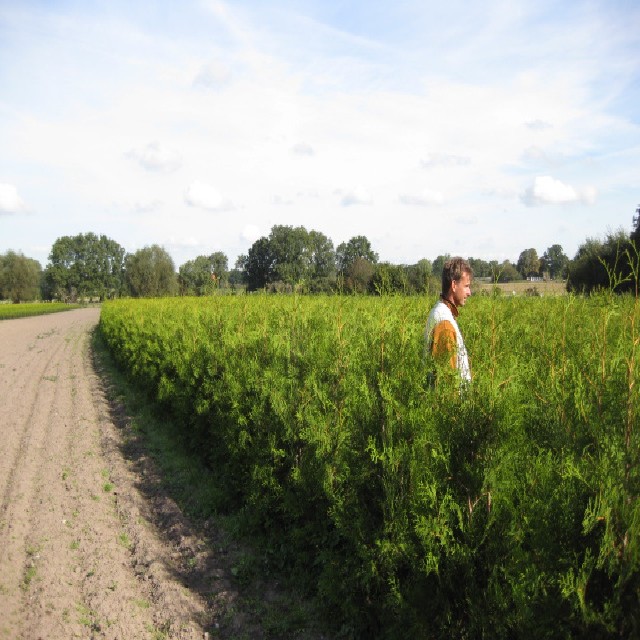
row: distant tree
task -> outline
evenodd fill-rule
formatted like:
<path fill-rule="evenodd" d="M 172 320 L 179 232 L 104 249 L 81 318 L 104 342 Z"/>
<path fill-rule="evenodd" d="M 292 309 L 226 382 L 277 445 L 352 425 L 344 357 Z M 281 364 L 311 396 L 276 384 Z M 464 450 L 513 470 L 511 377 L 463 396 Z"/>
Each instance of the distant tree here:
<path fill-rule="evenodd" d="M 323 290 L 334 276 L 335 270 L 335 256 L 332 241 L 323 234 L 313 230 L 309 232 L 303 227 L 277 225 L 272 228 L 269 236 L 261 238 L 254 243 L 246 256 L 241 256 L 239 263 L 243 268 L 247 285 L 250 290 L 261 289 L 269 285 L 276 285 L 276 290 L 285 289 Z"/>
<path fill-rule="evenodd" d="M 333 243 L 325 234 L 313 230 L 308 233 L 308 245 L 310 252 L 310 256 L 312 280 L 328 280 L 334 278 L 336 273 L 335 260 L 335 252 Z"/>
<path fill-rule="evenodd" d="M 537 252 L 533 247 L 522 251 L 518 259 L 516 267 L 523 278 L 526 278 L 530 276 L 537 276 L 540 272 L 540 261 Z"/>
<path fill-rule="evenodd" d="M 308 282 L 312 275 L 312 254 L 309 239 L 309 234 L 304 227 L 296 227 L 277 225 L 272 228 L 269 239 L 269 247 L 274 263 L 273 267 L 275 279 L 292 286 Z"/>
<path fill-rule="evenodd" d="M 443 268 L 446 261 L 450 259 L 450 254 L 446 254 L 437 256 L 432 265 L 432 273 L 435 278 L 440 282 L 442 275 Z"/>
<path fill-rule="evenodd" d="M 608 279 L 606 269 L 601 260 L 607 250 L 605 249 L 605 245 L 601 240 L 594 238 L 588 238 L 579 247 L 573 260 L 570 261 L 568 269 L 567 289 L 572 292 L 589 292 L 595 289 L 606 287 L 608 284 Z"/>
<path fill-rule="evenodd" d="M 427 259 L 420 259 L 415 265 L 411 265 L 406 268 L 406 270 L 409 286 L 412 291 L 419 293 L 424 293 L 431 292 L 434 288 L 434 283 L 435 279 L 432 275 L 432 263 Z M 439 287 L 435 282 L 435 288 Z"/>
<path fill-rule="evenodd" d="M 567 287 L 568 291 L 588 293 L 600 289 L 611 289 L 620 292 L 632 289 L 636 285 L 631 278 L 630 260 L 636 259 L 637 255 L 631 244 L 631 239 L 623 229 L 608 234 L 604 241 L 592 238 L 588 238 L 579 248 L 574 259 L 570 261 L 568 270 Z"/>
<path fill-rule="evenodd" d="M 375 264 L 365 258 L 357 257 L 348 267 L 345 276 L 345 287 L 347 291 L 354 293 L 366 293 L 370 288 L 371 282 L 375 272 Z"/>
<path fill-rule="evenodd" d="M 469 264 L 472 268 L 474 277 L 490 277 L 492 273 L 492 268 L 490 263 L 482 259 L 470 257 L 468 259 Z"/>
<path fill-rule="evenodd" d="M 386 262 L 382 263 L 377 263 L 374 267 L 374 271 L 369 286 L 369 292 L 378 295 L 387 295 L 395 293 L 409 293 L 409 280 L 407 270 L 401 265 L 396 265 Z"/>
<path fill-rule="evenodd" d="M 25 257 L 22 253 L 17 253 L 13 251 L 9 251 L 0 256 L 0 298 L 10 300 L 15 303 L 35 300 L 39 296 L 42 273 L 42 267 L 37 260 Z"/>
<path fill-rule="evenodd" d="M 208 256 L 199 256 L 194 259 L 183 264 L 179 269 L 178 279 L 180 288 L 180 292 L 184 295 L 207 295 L 220 288 L 227 286 L 229 276 L 227 256 L 221 252 L 216 252 Z"/>
<path fill-rule="evenodd" d="M 569 259 L 565 254 L 560 244 L 554 244 L 546 250 L 540 260 L 540 270 L 543 272 L 548 272 L 551 279 L 565 279 L 568 271 Z"/>
<path fill-rule="evenodd" d="M 636 209 L 633 219 L 634 228 L 632 232 L 630 237 L 631 241 L 635 243 L 636 248 L 640 250 L 640 204 Z"/>
<path fill-rule="evenodd" d="M 173 260 L 165 249 L 157 245 L 151 245 L 126 256 L 126 280 L 130 293 L 137 297 L 155 297 L 175 295 L 178 289 L 178 282 Z"/>
<path fill-rule="evenodd" d="M 273 281 L 275 260 L 268 238 L 263 236 L 254 242 L 250 248 L 244 262 L 244 272 L 248 288 L 253 291 L 262 289 L 269 283 Z"/>
<path fill-rule="evenodd" d="M 494 270 L 491 276 L 494 282 L 503 283 L 521 280 L 522 276 L 516 267 L 510 261 L 506 260 L 499 264 L 496 261 L 492 266 Z"/>
<path fill-rule="evenodd" d="M 247 259 L 246 255 L 242 254 L 237 257 L 236 262 L 233 269 L 230 270 L 228 279 L 230 287 L 241 287 L 246 284 L 246 275 L 245 268 Z"/>
<path fill-rule="evenodd" d="M 364 236 L 353 236 L 347 243 L 341 243 L 336 250 L 336 267 L 338 272 L 342 274 L 347 274 L 350 268 L 357 259 L 362 259 L 373 265 L 377 263 L 378 259 L 378 254 L 372 250 L 370 241 Z"/>
<path fill-rule="evenodd" d="M 102 300 L 118 295 L 122 292 L 124 281 L 124 267 L 125 251 L 118 243 L 104 235 L 98 236 L 93 233 L 60 237 L 53 245 L 44 275 L 43 295 L 48 299 L 55 298 L 66 300 L 88 297 L 96 297 Z"/>

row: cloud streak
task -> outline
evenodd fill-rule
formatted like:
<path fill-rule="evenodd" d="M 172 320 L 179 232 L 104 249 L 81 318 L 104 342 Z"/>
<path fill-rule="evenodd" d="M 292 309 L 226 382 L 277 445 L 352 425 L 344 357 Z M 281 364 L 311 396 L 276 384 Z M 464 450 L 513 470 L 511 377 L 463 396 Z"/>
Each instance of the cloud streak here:
<path fill-rule="evenodd" d="M 220 212 L 229 211 L 234 208 L 231 201 L 223 197 L 219 191 L 214 187 L 199 181 L 193 181 L 186 190 L 184 195 L 185 203 L 191 207 L 198 208 L 214 212 Z"/>
<path fill-rule="evenodd" d="M 148 171 L 171 172 L 175 171 L 181 167 L 182 161 L 178 152 L 163 146 L 157 142 L 148 143 L 143 149 L 133 149 L 127 152 L 126 156 L 136 161 L 143 168 Z"/>
<path fill-rule="evenodd" d="M 353 189 L 343 194 L 340 200 L 341 206 L 346 207 L 350 207 L 356 205 L 373 205 L 373 199 L 369 191 L 362 186 L 358 186 Z"/>
<path fill-rule="evenodd" d="M 422 207 L 437 206 L 444 204 L 444 197 L 442 193 L 438 191 L 427 190 L 423 190 L 420 195 L 416 195 L 404 194 L 399 196 L 399 200 L 402 204 L 406 205 Z"/>
<path fill-rule="evenodd" d="M 577 203 L 588 205 L 592 205 L 596 202 L 597 193 L 596 189 L 591 186 L 579 190 L 571 186 L 549 176 L 540 176 L 535 178 L 533 185 L 527 188 L 521 197 L 525 205 L 529 207 L 551 205 L 561 205 Z"/>

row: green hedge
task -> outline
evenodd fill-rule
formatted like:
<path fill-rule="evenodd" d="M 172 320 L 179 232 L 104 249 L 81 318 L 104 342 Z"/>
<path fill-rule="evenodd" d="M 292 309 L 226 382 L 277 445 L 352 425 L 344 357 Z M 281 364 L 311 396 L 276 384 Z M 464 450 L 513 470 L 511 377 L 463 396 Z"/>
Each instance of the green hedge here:
<path fill-rule="evenodd" d="M 220 508 L 243 512 L 254 533 L 260 533 L 270 554 L 328 609 L 337 636 L 364 638 L 614 638 L 638 636 L 640 620 L 640 458 L 640 304 L 629 297 L 471 298 L 459 319 L 472 359 L 474 385 L 462 394 L 456 385 L 428 386 L 423 351 L 423 326 L 433 298 L 245 297 L 232 297 L 108 302 L 103 306 L 100 328 L 114 355 L 126 370 L 178 418 L 185 441 L 207 460 L 227 501 Z"/>

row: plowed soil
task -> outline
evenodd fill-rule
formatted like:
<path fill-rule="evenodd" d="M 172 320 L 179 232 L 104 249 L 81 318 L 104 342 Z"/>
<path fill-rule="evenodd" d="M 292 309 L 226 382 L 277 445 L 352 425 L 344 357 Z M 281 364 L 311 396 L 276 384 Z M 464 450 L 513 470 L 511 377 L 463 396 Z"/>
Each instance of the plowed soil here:
<path fill-rule="evenodd" d="M 233 613 L 236 596 L 226 549 L 215 529 L 199 534 L 170 498 L 154 488 L 160 484 L 152 463 L 142 455 L 127 455 L 126 417 L 106 399 L 104 382 L 96 370 L 90 348 L 91 336 L 100 316 L 96 307 L 43 316 L 0 322 L 0 639 L 67 640 L 71 638 L 142 639 L 196 639 L 223 637 L 262 637 L 260 629 Z"/>

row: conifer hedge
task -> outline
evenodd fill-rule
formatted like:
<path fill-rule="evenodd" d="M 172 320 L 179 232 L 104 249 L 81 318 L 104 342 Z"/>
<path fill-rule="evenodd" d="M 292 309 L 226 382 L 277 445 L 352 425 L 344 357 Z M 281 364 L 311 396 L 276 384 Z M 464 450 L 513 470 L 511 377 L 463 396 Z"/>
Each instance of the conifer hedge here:
<path fill-rule="evenodd" d="M 462 392 L 456 384 L 429 385 L 423 350 L 423 327 L 433 298 L 252 296 L 108 302 L 103 306 L 100 328 L 120 364 L 178 419 L 184 440 L 208 462 L 224 501 L 219 508 L 242 511 L 254 532 L 260 532 L 271 555 L 329 610 L 336 636 L 360 638 L 616 638 L 640 635 L 640 302 L 632 297 L 601 295 L 588 298 L 470 298 L 459 319 L 472 358 L 473 384 Z"/>

